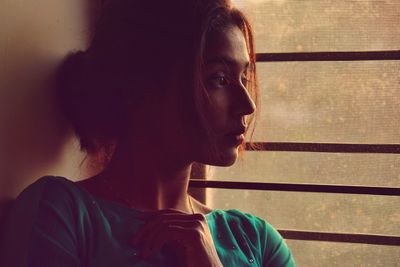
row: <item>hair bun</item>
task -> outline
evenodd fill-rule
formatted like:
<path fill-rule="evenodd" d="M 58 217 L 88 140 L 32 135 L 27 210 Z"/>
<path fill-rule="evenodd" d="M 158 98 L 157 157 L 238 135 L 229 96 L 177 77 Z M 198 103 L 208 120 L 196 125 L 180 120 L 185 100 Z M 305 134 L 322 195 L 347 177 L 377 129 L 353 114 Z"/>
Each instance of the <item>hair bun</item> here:
<path fill-rule="evenodd" d="M 87 52 L 83 51 L 78 51 L 68 55 L 60 67 L 57 76 L 57 96 L 62 112 L 70 123 L 80 140 L 82 149 L 88 150 L 95 150 L 88 142 L 90 134 L 88 132 L 88 123 L 90 123 L 90 114 L 88 114 L 88 110 L 90 110 L 91 101 L 89 101 L 92 88 L 88 83 L 89 78 L 87 68 Z"/>

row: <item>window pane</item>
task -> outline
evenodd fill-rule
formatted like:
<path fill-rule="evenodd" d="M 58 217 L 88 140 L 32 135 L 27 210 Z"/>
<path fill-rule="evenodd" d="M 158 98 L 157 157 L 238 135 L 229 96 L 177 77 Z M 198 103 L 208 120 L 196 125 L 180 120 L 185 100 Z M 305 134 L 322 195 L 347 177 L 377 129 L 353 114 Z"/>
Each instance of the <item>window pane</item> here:
<path fill-rule="evenodd" d="M 362 62 L 297 62 L 275 63 L 258 63 L 261 95 L 261 113 L 253 141 L 312 142 L 367 143 L 400 143 L 400 61 L 364 61 Z"/>
<path fill-rule="evenodd" d="M 359 154 L 335 153 L 294 152 L 247 151 L 243 158 L 239 159 L 232 167 L 210 167 L 209 179 L 240 181 L 265 182 L 337 184 L 352 185 L 379 186 L 400 187 L 400 155 L 396 154 Z"/>
<path fill-rule="evenodd" d="M 380 267 L 399 266 L 400 254 L 400 247 L 376 245 L 339 243 L 307 241 L 287 240 L 286 242 L 291 249 L 295 257 L 298 266 L 317 267 L 330 267 L 334 266 L 347 267 L 362 266 L 367 267 Z"/>
<path fill-rule="evenodd" d="M 316 231 L 395 235 L 400 235 L 400 197 L 341 194 L 283 192 L 271 191 L 241 190 L 211 189 L 207 189 L 207 203 L 210 207 L 220 209 L 227 209 L 234 208 L 251 213 L 265 219 L 277 228 Z"/>
<path fill-rule="evenodd" d="M 258 52 L 295 52 L 328 51 L 391 50 L 400 49 L 400 0 L 390 0 L 381 1 L 373 0 L 335 0 L 304 1 L 294 0 L 233 0 L 236 6 L 248 14 L 254 26 L 256 38 L 256 47 Z"/>

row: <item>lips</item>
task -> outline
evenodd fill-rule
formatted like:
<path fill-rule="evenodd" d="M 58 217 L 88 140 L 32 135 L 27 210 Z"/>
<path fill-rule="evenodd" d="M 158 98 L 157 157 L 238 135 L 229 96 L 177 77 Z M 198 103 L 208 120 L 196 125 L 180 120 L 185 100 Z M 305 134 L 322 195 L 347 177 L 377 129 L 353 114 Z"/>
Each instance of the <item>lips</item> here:
<path fill-rule="evenodd" d="M 245 133 L 246 131 L 246 127 L 240 127 L 230 132 L 229 135 L 235 135 L 239 136 Z"/>
<path fill-rule="evenodd" d="M 245 136 L 244 138 L 244 134 L 246 131 L 246 127 L 240 127 L 228 133 L 227 136 L 232 143 L 237 146 L 242 144 L 244 142 Z"/>

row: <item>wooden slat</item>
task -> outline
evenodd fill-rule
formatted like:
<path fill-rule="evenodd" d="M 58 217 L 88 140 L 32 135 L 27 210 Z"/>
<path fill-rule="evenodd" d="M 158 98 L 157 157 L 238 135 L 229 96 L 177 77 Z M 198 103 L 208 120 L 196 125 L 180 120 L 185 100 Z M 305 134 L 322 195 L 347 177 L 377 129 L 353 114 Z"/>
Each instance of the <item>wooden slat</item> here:
<path fill-rule="evenodd" d="M 189 185 L 190 187 L 199 188 L 215 188 L 230 189 L 253 190 L 276 191 L 302 192 L 319 193 L 361 194 L 374 195 L 396 196 L 400 196 L 400 188 L 388 187 L 353 186 L 337 185 L 315 184 L 268 183 L 252 182 L 242 182 L 226 181 L 191 179 Z"/>
<path fill-rule="evenodd" d="M 291 53 L 257 53 L 256 58 L 257 62 L 271 62 L 294 61 L 350 61 L 373 60 L 400 60 L 400 50 L 394 50 L 390 51 L 371 51 L 349 52 L 313 52 Z"/>
<path fill-rule="evenodd" d="M 309 231 L 287 230 L 279 229 L 280 234 L 286 239 L 298 240 L 321 241 L 335 242 L 358 243 L 380 245 L 400 246 L 400 236 L 379 235 L 363 234 L 337 233 L 319 232 L 313 231 Z"/>
<path fill-rule="evenodd" d="M 340 153 L 379 153 L 400 154 L 400 144 L 351 144 L 329 143 L 309 143 L 275 142 L 253 142 L 255 149 L 248 143 L 245 144 L 245 149 L 251 151 L 287 151 L 310 152 L 317 152 Z"/>

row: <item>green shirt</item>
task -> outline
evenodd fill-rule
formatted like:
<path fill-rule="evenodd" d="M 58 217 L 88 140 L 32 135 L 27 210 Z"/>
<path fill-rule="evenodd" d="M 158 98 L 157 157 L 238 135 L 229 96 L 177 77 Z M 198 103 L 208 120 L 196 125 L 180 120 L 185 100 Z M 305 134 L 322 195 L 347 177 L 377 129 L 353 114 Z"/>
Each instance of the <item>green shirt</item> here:
<path fill-rule="evenodd" d="M 133 235 L 144 223 L 140 211 L 128 208 L 117 203 L 96 197 L 65 178 L 47 176 L 38 180 L 23 191 L 17 199 L 9 216 L 5 230 L 3 254 L 0 260 L 1 266 L 70 267 L 74 266 L 113 267 L 126 267 L 177 266 L 173 248 L 166 246 L 159 252 L 144 260 L 139 257 L 140 247 L 133 246 L 129 242 Z M 220 259 L 224 266 L 296 266 L 290 251 L 280 235 L 270 224 L 255 216 L 235 210 L 215 210 L 205 215 Z"/>

